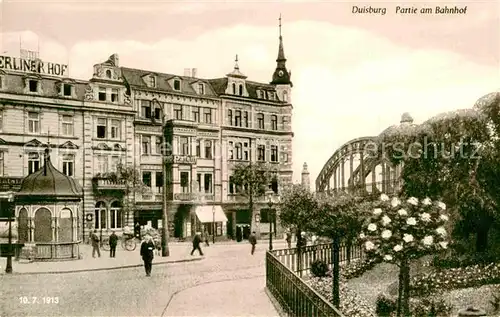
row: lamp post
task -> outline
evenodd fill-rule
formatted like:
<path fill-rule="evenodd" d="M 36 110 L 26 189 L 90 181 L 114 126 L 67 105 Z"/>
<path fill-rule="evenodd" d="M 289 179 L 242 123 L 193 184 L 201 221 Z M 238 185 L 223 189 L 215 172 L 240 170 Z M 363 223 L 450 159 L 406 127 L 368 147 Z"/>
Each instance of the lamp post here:
<path fill-rule="evenodd" d="M 12 215 L 12 206 L 13 198 L 14 198 L 12 193 L 10 193 L 8 197 L 9 206 L 8 217 L 8 244 L 9 248 L 7 258 L 7 260 L 5 272 L 9 274 L 11 274 L 13 270 L 12 267 Z"/>
<path fill-rule="evenodd" d="M 213 220 L 213 224 L 212 222 L 213 228 L 212 227 L 213 231 L 213 233 L 212 237 L 213 235 L 212 243 L 215 244 L 215 237 L 216 231 L 215 233 L 216 228 L 215 223 L 215 205 L 212 206 Z"/>
<path fill-rule="evenodd" d="M 271 251 L 273 250 L 272 237 L 272 233 L 273 215 L 273 210 L 272 208 L 273 204 L 273 200 L 274 192 L 272 191 L 268 191 L 266 194 L 268 198 L 268 208 L 269 206 L 268 212 L 269 232 L 269 250 Z"/>

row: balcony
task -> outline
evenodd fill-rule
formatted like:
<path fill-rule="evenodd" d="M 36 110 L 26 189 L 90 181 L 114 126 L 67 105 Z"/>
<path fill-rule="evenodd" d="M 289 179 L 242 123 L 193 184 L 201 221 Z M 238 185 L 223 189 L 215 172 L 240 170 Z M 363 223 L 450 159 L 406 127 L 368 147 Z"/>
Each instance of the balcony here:
<path fill-rule="evenodd" d="M 227 199 L 226 201 L 232 203 L 248 203 L 248 198 L 242 195 L 236 194 L 228 194 Z"/>
<path fill-rule="evenodd" d="M 195 165 L 197 162 L 197 158 L 196 156 L 188 155 L 170 155 L 166 157 L 166 163 L 175 164 L 186 164 Z"/>
<path fill-rule="evenodd" d="M 93 182 L 94 188 L 98 189 L 99 190 L 125 190 L 126 185 L 124 180 L 112 179 L 114 178 L 106 177 L 100 177 L 98 176 L 93 178 Z"/>
<path fill-rule="evenodd" d="M 20 188 L 22 183 L 23 177 L 0 177 L 0 191 L 18 191 Z"/>

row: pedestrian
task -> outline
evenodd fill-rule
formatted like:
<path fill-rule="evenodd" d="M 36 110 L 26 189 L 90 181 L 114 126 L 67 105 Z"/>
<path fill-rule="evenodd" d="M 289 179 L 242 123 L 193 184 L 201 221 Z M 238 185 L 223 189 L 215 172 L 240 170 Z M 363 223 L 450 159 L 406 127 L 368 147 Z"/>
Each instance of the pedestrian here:
<path fill-rule="evenodd" d="M 207 230 L 205 230 L 204 233 L 204 241 L 207 247 L 208 245 L 209 247 L 209 235 Z"/>
<path fill-rule="evenodd" d="M 201 256 L 203 256 L 203 253 L 200 246 L 201 240 L 201 232 L 196 232 L 195 236 L 193 238 L 193 248 L 191 252 L 191 255 L 193 255 L 195 250 L 198 250 Z"/>
<path fill-rule="evenodd" d="M 113 230 L 109 238 L 110 252 L 110 257 L 114 258 L 116 253 L 116 249 L 118 238 L 118 237 Z"/>
<path fill-rule="evenodd" d="M 254 230 L 251 235 L 250 235 L 248 239 L 252 246 L 251 249 L 251 254 L 253 255 L 255 251 L 255 247 L 257 242 L 256 234 Z"/>
<path fill-rule="evenodd" d="M 155 246 L 151 236 L 150 235 L 146 235 L 144 240 L 141 245 L 140 252 L 140 254 L 144 262 L 145 272 L 146 272 L 146 276 L 151 276 L 152 264 L 152 263 L 154 256 L 154 252 Z"/>
<path fill-rule="evenodd" d="M 288 231 L 287 229 L 286 234 L 286 240 L 289 250 L 291 247 L 291 245 L 292 235 L 289 229 Z"/>
<path fill-rule="evenodd" d="M 95 253 L 97 252 L 98 257 L 100 257 L 99 241 L 100 241 L 99 237 L 97 234 L 97 230 L 94 230 L 92 234 L 91 235 L 91 240 L 93 249 L 92 250 L 92 257 L 95 258 Z"/>

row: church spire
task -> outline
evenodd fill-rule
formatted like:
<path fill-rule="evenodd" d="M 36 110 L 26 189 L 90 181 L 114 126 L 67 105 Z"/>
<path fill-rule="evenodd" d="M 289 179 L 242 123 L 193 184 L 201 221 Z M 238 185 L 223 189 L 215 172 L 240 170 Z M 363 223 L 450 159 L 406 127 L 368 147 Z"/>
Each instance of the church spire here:
<path fill-rule="evenodd" d="M 279 19 L 279 43 L 278 56 L 276 60 L 277 66 L 274 72 L 271 84 L 276 85 L 282 84 L 283 85 L 292 85 L 290 80 L 291 74 L 287 71 L 286 66 L 286 60 L 284 52 L 283 40 L 282 35 L 282 26 L 281 13 Z"/>

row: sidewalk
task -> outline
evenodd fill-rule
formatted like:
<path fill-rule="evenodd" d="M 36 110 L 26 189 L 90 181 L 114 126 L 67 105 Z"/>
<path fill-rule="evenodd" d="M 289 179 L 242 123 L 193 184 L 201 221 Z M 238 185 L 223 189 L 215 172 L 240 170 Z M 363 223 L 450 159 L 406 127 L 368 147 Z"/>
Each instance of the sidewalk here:
<path fill-rule="evenodd" d="M 243 316 L 273 317 L 279 315 L 265 291 L 265 276 L 204 284 L 184 290 L 174 295 L 168 307 L 162 316 L 195 316 L 199 317 L 210 316 L 224 317 Z"/>
<path fill-rule="evenodd" d="M 140 255 L 140 245 L 133 251 L 127 251 L 118 246 L 116 252 L 116 258 L 109 258 L 109 251 L 105 251 L 101 249 L 101 257 L 92 258 L 92 246 L 83 243 L 80 247 L 80 252 L 83 256 L 83 259 L 77 260 L 23 263 L 13 260 L 13 274 L 48 274 L 106 270 L 135 267 L 139 267 L 144 264 Z M 170 257 L 165 257 L 156 254 L 152 265 L 193 261 L 198 261 L 203 259 L 197 255 L 193 256 L 189 255 L 192 247 L 190 243 L 173 243 L 169 245 Z M 1 258 L 0 267 L 0 274 L 5 274 L 5 258 Z"/>

